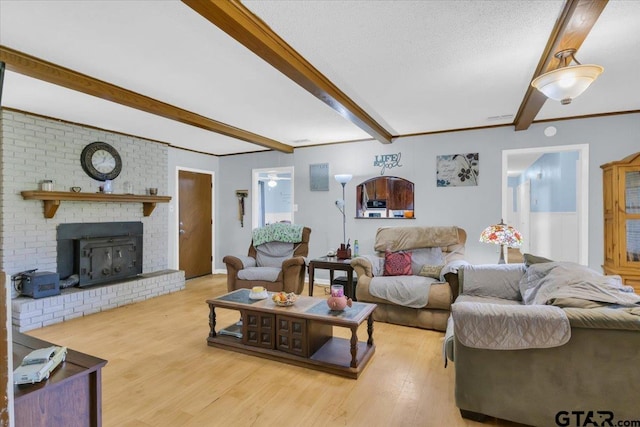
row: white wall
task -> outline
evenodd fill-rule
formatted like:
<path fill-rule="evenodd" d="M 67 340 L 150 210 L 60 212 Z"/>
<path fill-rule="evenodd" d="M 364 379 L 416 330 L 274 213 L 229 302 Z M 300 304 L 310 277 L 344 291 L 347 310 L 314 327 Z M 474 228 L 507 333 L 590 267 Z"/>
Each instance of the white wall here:
<path fill-rule="evenodd" d="M 576 243 L 578 239 L 578 215 L 574 212 L 532 212 L 530 216 L 530 231 L 531 235 L 529 251 L 534 254 L 557 261 L 579 262 L 579 252 Z"/>
<path fill-rule="evenodd" d="M 358 238 L 361 253 L 371 252 L 376 229 L 383 226 L 426 225 L 458 225 L 468 232 L 466 259 L 473 263 L 496 263 L 498 253 L 495 246 L 477 242 L 480 232 L 488 225 L 501 220 L 501 162 L 503 149 L 578 144 L 589 144 L 589 226 L 590 234 L 589 267 L 599 270 L 603 260 L 602 180 L 600 165 L 610 161 L 617 160 L 639 150 L 637 136 L 640 132 L 640 113 L 615 116 L 534 124 L 526 131 L 515 132 L 512 127 L 505 127 L 403 138 L 389 145 L 371 141 L 296 149 L 293 155 L 270 152 L 231 156 L 220 158 L 220 173 L 218 181 L 221 189 L 217 199 L 221 210 L 217 226 L 218 234 L 217 268 L 225 268 L 220 259 L 226 254 L 245 254 L 250 238 L 250 224 L 241 229 L 236 218 L 237 208 L 234 190 L 251 188 L 251 168 L 294 165 L 295 169 L 295 192 L 294 201 L 298 206 L 294 222 L 312 227 L 309 257 L 322 256 L 341 241 L 342 229 L 341 215 L 333 203 L 342 197 L 340 185 L 332 178 L 335 173 L 351 173 L 355 177 L 346 185 L 347 203 L 347 235 L 353 240 Z M 373 166 L 374 156 L 402 152 L 401 167 L 386 170 L 385 175 L 402 177 L 415 182 L 415 220 L 391 219 L 355 219 L 355 188 L 358 183 L 380 174 L 380 168 Z M 436 188 L 436 155 L 479 152 L 479 186 Z M 309 191 L 309 164 L 326 163 L 330 165 L 330 186 L 327 192 Z M 543 130 L 550 125 L 557 127 L 557 134 L 551 138 L 544 136 Z M 247 201 L 247 213 L 251 207 Z"/>
<path fill-rule="evenodd" d="M 222 260 L 225 255 L 246 255 L 251 241 L 252 219 L 252 169 L 286 166 L 292 166 L 294 155 L 271 151 L 266 152 L 220 157 L 216 196 L 217 201 L 216 228 L 216 252 L 215 259 L 216 269 L 221 271 L 226 268 Z M 238 199 L 235 194 L 235 190 L 249 190 L 249 197 L 245 198 L 245 206 L 244 227 L 241 227 L 238 217 Z M 301 223 L 296 212 L 294 214 L 294 223 Z M 297 181 L 299 172 L 296 167 L 294 174 Z M 293 203 L 298 203 L 295 194 Z M 308 175 L 308 165 L 307 172 L 299 171 L 303 174 Z M 296 192 L 298 183 L 296 182 L 294 187 Z"/>
<path fill-rule="evenodd" d="M 355 176 L 347 186 L 347 233 L 351 240 L 359 239 L 361 253 L 371 252 L 376 229 L 382 226 L 418 225 L 457 225 L 468 231 L 467 258 L 471 263 L 492 263 L 497 259 L 496 247 L 478 242 L 478 235 L 484 227 L 499 220 L 501 211 L 501 161 L 503 149 L 576 144 L 589 144 L 589 243 L 589 266 L 599 270 L 603 260 L 602 185 L 601 164 L 622 158 L 639 150 L 637 136 L 640 132 L 640 114 L 633 114 L 536 124 L 526 131 L 516 132 L 507 127 L 403 138 L 389 145 L 369 141 L 295 149 L 294 155 L 270 151 L 240 155 L 219 157 L 190 152 L 139 139 L 96 131 L 45 119 L 41 126 L 29 117 L 23 117 L 22 127 L 35 126 L 19 136 L 26 154 L 19 160 L 26 163 L 26 156 L 45 163 L 41 166 L 17 166 L 8 149 L 15 144 L 14 129 L 6 119 L 15 115 L 4 110 L 3 141 L 2 222 L 5 226 L 12 221 L 52 223 L 64 220 L 83 221 L 77 215 L 81 213 L 73 203 L 62 205 L 54 220 L 42 219 L 41 202 L 25 202 L 19 195 L 20 189 L 37 187 L 37 183 L 50 169 L 47 147 L 68 140 L 50 156 L 66 153 L 59 164 L 71 167 L 56 167 L 53 179 L 64 188 L 79 184 L 86 190 L 97 185 L 84 175 L 77 159 L 82 146 L 94 140 L 104 139 L 116 146 L 125 156 L 125 171 L 119 181 L 136 180 L 136 192 L 153 185 L 174 198 L 170 204 L 159 204 L 151 217 L 141 217 L 138 205 L 123 204 L 119 209 L 145 221 L 145 233 L 151 226 L 158 235 L 167 234 L 168 247 L 162 247 L 160 253 L 144 250 L 151 258 L 147 265 L 156 268 L 177 268 L 176 167 L 212 171 L 215 175 L 215 207 L 214 212 L 215 266 L 218 271 L 225 269 L 221 259 L 228 254 L 245 254 L 251 238 L 251 195 L 246 200 L 245 226 L 241 228 L 237 216 L 238 208 L 235 189 L 251 189 L 252 168 L 295 166 L 294 203 L 299 206 L 293 221 L 311 227 L 310 257 L 321 256 L 341 242 L 342 229 L 341 216 L 333 203 L 342 197 L 340 185 L 331 177 L 338 173 L 350 173 Z M 403 177 L 415 183 L 415 219 L 355 219 L 355 188 L 358 183 L 380 174 L 380 168 L 373 166 L 375 155 L 402 153 L 401 167 L 387 170 L 385 174 Z M 480 160 L 479 186 L 475 187 L 458 187 L 438 188 L 435 182 L 436 155 L 478 151 Z M 30 263 L 18 262 L 16 250 L 20 251 L 20 260 L 29 257 L 6 232 L 2 237 L 1 255 L 3 266 L 9 273 L 30 267 Z M 327 192 L 309 191 L 309 164 L 326 163 L 330 165 L 330 186 Z M 33 206 L 26 218 L 9 217 L 13 204 Z M 10 170 L 21 169 L 30 181 L 14 182 Z M 558 131 L 553 138 L 544 137 L 543 129 L 553 124 Z M 53 268 L 54 257 L 49 257 L 50 261 L 38 266 L 42 270 Z M 160 161 L 145 162 L 150 151 L 158 154 Z M 110 221 L 116 205 L 100 206 L 108 211 Z M 166 172 L 166 178 L 155 173 L 158 165 Z M 54 238 L 53 230 L 46 232 Z"/>
<path fill-rule="evenodd" d="M 306 170 L 309 163 L 326 162 L 330 163 L 330 174 L 351 173 L 355 177 L 347 185 L 347 235 L 353 240 L 358 238 L 361 254 L 372 253 L 376 228 L 392 226 L 458 225 L 468 231 L 467 249 L 468 259 L 475 263 L 494 262 L 497 258 L 496 248 L 477 242 L 480 231 L 489 224 L 499 221 L 501 208 L 500 168 L 501 152 L 495 145 L 497 139 L 506 140 L 514 131 L 505 128 L 407 138 L 403 138 L 390 145 L 383 145 L 374 141 L 353 143 L 346 145 L 320 147 L 295 150 L 296 170 Z M 415 219 L 355 219 L 355 189 L 358 184 L 372 177 L 379 176 L 381 168 L 373 165 L 376 155 L 401 153 L 400 167 L 385 170 L 385 175 L 402 177 L 415 183 Z M 296 173 L 296 199 L 300 208 L 296 221 L 310 225 L 313 230 L 311 241 L 311 256 L 321 255 L 341 241 L 341 218 L 333 203 L 335 199 L 341 198 L 341 186 L 332 179 L 329 193 L 310 192 L 308 181 L 300 182 L 301 174 Z M 480 161 L 479 187 L 438 187 L 436 183 L 436 155 L 478 152 Z M 487 203 L 488 199 L 496 202 Z"/>

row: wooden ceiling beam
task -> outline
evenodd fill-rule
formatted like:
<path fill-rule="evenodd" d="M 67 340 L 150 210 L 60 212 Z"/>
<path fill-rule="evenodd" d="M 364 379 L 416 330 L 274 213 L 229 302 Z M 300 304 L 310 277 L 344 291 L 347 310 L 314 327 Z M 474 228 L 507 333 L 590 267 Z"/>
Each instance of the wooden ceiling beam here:
<path fill-rule="evenodd" d="M 259 18 L 237 0 L 181 0 L 187 5 L 209 21 L 299 85 L 377 140 L 383 143 L 392 143 L 392 136 L 383 126 L 378 123 L 320 72 L 289 45 Z"/>
<path fill-rule="evenodd" d="M 21 74 L 87 94 L 169 119 L 265 147 L 271 149 L 287 153 L 292 153 L 295 147 L 214 120 L 120 87 L 94 78 L 89 76 L 0 45 L 0 61 L 6 62 L 6 69 Z"/>
<path fill-rule="evenodd" d="M 556 68 L 559 61 L 554 56 L 557 52 L 571 48 L 578 51 L 607 4 L 609 0 L 568 0 L 554 27 L 534 74 L 531 80 L 546 72 Z M 514 121 L 516 131 L 528 129 L 532 123 L 547 99 L 541 92 L 529 85 Z"/>

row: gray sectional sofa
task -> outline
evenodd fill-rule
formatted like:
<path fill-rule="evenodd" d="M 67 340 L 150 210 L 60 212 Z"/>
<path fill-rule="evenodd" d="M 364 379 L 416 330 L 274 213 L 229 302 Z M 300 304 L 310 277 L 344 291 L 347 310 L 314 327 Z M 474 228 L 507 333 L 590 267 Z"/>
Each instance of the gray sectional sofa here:
<path fill-rule="evenodd" d="M 640 297 L 624 289 L 606 289 L 619 304 L 614 304 L 605 296 L 597 298 L 597 287 L 585 286 L 592 281 L 610 283 L 610 277 L 563 263 L 528 264 L 464 266 L 458 271 L 460 294 L 452 306 L 444 343 L 445 361 L 453 362 L 455 373 L 455 400 L 463 417 L 479 420 L 489 416 L 535 426 L 574 425 L 616 425 L 617 421 L 640 420 L 640 304 Z M 555 271 L 565 269 L 572 273 L 558 285 L 548 278 Z M 594 294 L 588 299 L 581 298 L 585 289 Z M 535 281 L 542 276 L 542 285 Z"/>

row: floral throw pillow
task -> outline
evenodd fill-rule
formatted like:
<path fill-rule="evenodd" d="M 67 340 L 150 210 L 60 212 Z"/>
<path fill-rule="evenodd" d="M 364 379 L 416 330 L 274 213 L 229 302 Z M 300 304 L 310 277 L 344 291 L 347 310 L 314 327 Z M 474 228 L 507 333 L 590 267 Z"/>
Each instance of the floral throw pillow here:
<path fill-rule="evenodd" d="M 397 252 L 385 251 L 384 276 L 393 276 L 412 275 L 411 260 L 411 252 L 407 252 L 401 251 Z"/>

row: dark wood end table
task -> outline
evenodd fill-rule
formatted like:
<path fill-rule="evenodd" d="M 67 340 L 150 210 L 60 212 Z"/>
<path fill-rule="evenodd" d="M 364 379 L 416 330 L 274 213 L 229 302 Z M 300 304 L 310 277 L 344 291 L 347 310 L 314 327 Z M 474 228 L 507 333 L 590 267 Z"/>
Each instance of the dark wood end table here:
<path fill-rule="evenodd" d="M 330 284 L 332 284 L 334 279 L 334 271 L 347 271 L 347 283 L 345 291 L 345 295 L 354 300 L 355 300 L 355 289 L 353 285 L 353 268 L 351 265 L 351 259 L 339 259 L 336 257 L 331 257 L 325 256 L 320 258 L 312 259 L 309 263 L 308 269 L 309 277 L 309 296 L 313 296 L 314 272 L 315 268 L 322 269 L 328 269 L 330 273 Z"/>
<path fill-rule="evenodd" d="M 54 370 L 49 378 L 39 383 L 13 386 L 14 402 L 15 426 L 39 426 L 52 425 L 67 426 L 76 425 L 101 427 L 102 423 L 102 396 L 101 369 L 107 364 L 106 360 L 68 349 L 66 360 Z M 20 364 L 23 358 L 33 350 L 48 347 L 54 344 L 20 333 L 13 333 L 13 360 L 16 367 Z M 8 372 L 11 379 L 13 372 Z"/>

